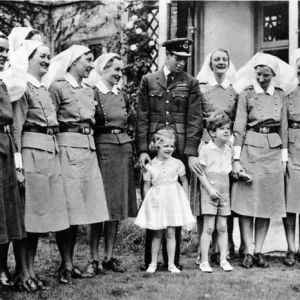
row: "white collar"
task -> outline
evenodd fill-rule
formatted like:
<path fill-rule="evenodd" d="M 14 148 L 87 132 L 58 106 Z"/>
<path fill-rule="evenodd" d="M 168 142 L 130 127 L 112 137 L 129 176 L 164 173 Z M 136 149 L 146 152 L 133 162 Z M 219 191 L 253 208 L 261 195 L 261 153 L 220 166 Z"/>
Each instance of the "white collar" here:
<path fill-rule="evenodd" d="M 69 84 L 74 88 L 80 87 L 79 86 L 79 85 L 75 78 L 74 78 L 68 71 L 64 77 L 65 80 L 68 81 Z M 82 81 L 80 86 L 83 87 L 85 87 L 85 83 Z"/>
<path fill-rule="evenodd" d="M 35 86 L 36 88 L 40 88 L 41 86 L 45 87 L 45 85 L 42 81 L 40 82 L 32 75 L 28 73 L 26 74 L 27 82 L 28 82 Z"/>
<path fill-rule="evenodd" d="M 270 82 L 270 83 L 267 90 L 266 91 L 266 92 L 262 89 L 262 88 L 255 79 L 252 83 L 255 91 L 258 94 L 267 93 L 268 94 L 272 96 L 273 96 L 274 92 L 275 92 L 275 88 L 272 82 Z"/>
<path fill-rule="evenodd" d="M 230 147 L 226 144 L 225 143 L 225 147 L 223 151 L 211 140 L 208 142 L 208 147 L 213 150 L 218 150 L 216 151 L 223 152 L 228 151 L 228 148 L 230 151 Z"/>
<path fill-rule="evenodd" d="M 119 94 L 119 90 L 117 85 L 114 85 L 112 89 L 113 90 L 109 90 L 109 89 L 104 82 L 100 79 L 97 83 L 96 86 L 99 90 L 101 93 L 106 94 L 110 92 L 115 93 L 113 94 L 117 95 Z"/>
<path fill-rule="evenodd" d="M 168 66 L 164 65 L 163 70 L 165 77 L 166 79 L 167 77 L 171 72 L 167 67 Z"/>
<path fill-rule="evenodd" d="M 210 86 L 215 87 L 213 86 L 219 85 L 224 89 L 226 89 L 230 86 L 230 82 L 226 77 L 221 84 L 219 84 L 216 80 L 214 76 L 212 76 L 208 82 Z"/>

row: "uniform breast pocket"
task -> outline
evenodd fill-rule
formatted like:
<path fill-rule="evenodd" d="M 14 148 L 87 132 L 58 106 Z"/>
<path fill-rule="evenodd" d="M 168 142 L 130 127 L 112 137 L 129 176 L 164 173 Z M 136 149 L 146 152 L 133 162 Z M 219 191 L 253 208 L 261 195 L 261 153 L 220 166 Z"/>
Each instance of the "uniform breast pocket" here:
<path fill-rule="evenodd" d="M 149 95 L 149 101 L 150 111 L 161 111 L 159 110 L 163 109 L 163 103 L 161 99 L 162 99 L 163 91 L 150 91 L 148 97 Z"/>
<path fill-rule="evenodd" d="M 174 104 L 174 110 L 178 112 L 185 112 L 186 110 L 188 94 L 188 90 L 173 90 L 172 93 L 172 100 Z"/>
<path fill-rule="evenodd" d="M 30 98 L 28 102 L 29 104 L 30 109 L 37 109 L 41 108 L 41 106 L 37 98 Z"/>

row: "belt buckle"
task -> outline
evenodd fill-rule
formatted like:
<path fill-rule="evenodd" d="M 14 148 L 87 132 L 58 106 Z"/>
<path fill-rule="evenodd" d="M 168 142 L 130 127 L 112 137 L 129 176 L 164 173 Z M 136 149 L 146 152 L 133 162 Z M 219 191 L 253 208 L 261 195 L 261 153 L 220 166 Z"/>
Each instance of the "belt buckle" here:
<path fill-rule="evenodd" d="M 49 135 L 53 135 L 54 133 L 54 131 L 52 127 L 47 127 L 47 134 Z"/>
<path fill-rule="evenodd" d="M 292 122 L 292 128 L 296 129 L 297 127 L 298 129 L 298 123 L 294 122 L 293 124 Z"/>
<path fill-rule="evenodd" d="M 81 133 L 87 135 L 88 135 L 92 132 L 91 131 L 90 127 L 86 126 L 85 126 L 81 128 Z"/>
<path fill-rule="evenodd" d="M 112 129 L 111 132 L 113 134 L 117 134 L 121 133 L 121 130 L 119 129 Z"/>
<path fill-rule="evenodd" d="M 260 127 L 260 128 L 259 132 L 265 134 L 269 133 L 270 129 L 271 128 L 267 127 L 263 126 L 265 127 Z"/>
<path fill-rule="evenodd" d="M 12 132 L 10 130 L 10 126 L 8 125 L 4 125 L 3 127 L 4 133 Z"/>

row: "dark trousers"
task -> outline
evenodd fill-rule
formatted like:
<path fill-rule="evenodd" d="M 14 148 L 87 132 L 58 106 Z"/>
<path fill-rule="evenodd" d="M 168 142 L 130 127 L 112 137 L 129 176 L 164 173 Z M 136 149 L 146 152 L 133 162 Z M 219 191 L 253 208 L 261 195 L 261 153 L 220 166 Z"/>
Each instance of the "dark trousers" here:
<path fill-rule="evenodd" d="M 153 234 L 153 230 L 147 229 L 146 230 L 145 250 L 144 259 L 145 267 L 149 267 L 148 266 L 151 262 L 151 250 Z M 175 235 L 176 245 L 174 262 L 176 266 L 178 266 L 180 262 L 180 252 L 181 232 L 181 228 L 183 227 L 176 227 L 175 231 Z M 162 249 L 164 264 L 166 266 L 168 266 L 168 258 L 166 246 L 166 238 L 167 237 L 163 236 L 162 243 Z"/>

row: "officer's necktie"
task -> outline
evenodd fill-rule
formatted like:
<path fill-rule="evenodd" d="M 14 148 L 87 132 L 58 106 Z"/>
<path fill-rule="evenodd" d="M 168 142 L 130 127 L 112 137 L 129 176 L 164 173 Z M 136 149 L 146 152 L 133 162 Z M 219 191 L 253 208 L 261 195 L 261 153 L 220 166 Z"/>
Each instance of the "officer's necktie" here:
<path fill-rule="evenodd" d="M 170 72 L 167 76 L 167 85 L 168 87 L 171 83 L 173 79 L 173 74 L 171 73 Z"/>

